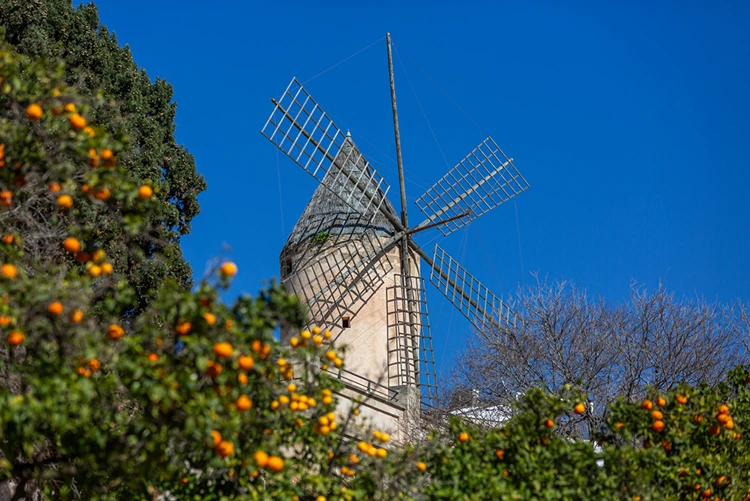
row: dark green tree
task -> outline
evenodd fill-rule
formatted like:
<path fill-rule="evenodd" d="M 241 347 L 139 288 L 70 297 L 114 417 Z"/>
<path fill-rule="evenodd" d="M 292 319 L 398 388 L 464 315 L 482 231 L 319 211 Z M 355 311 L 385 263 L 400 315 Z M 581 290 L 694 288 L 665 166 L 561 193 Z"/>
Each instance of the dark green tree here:
<path fill-rule="evenodd" d="M 5 37 L 18 52 L 32 56 L 64 61 L 66 83 L 79 94 L 90 99 L 90 120 L 106 128 L 110 133 L 129 138 L 123 150 L 118 153 L 118 160 L 136 183 L 147 181 L 155 186 L 155 195 L 159 202 L 150 215 L 150 225 L 158 230 L 147 237 L 135 240 L 116 237 L 124 231 L 118 218 L 97 221 L 97 229 L 108 236 L 111 243 L 107 253 L 142 299 L 139 309 L 145 306 L 152 294 L 165 279 L 172 278 L 187 289 L 192 285 L 191 271 L 179 247 L 180 236 L 189 233 L 191 221 L 199 213 L 198 194 L 206 188 L 204 178 L 196 172 L 193 156 L 174 138 L 176 105 L 171 85 L 162 79 L 151 80 L 145 71 L 136 64 L 127 45 L 122 48 L 113 33 L 100 23 L 96 6 L 92 4 L 73 7 L 71 0 L 7 0 L 0 3 L 0 25 Z M 60 250 L 44 248 L 44 239 L 25 242 L 26 247 L 41 246 L 37 249 L 27 249 L 30 255 L 54 256 Z"/>

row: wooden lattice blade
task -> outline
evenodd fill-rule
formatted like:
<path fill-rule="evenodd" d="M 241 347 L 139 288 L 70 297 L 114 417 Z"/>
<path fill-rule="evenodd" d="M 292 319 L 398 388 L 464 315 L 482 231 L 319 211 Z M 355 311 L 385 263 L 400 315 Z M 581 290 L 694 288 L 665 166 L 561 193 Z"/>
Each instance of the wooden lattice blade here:
<path fill-rule="evenodd" d="M 389 186 L 357 149 L 351 147 L 351 140 L 342 132 L 294 77 L 279 100 L 273 100 L 275 106 L 261 133 L 304 170 L 360 214 L 373 216 L 380 210 L 387 195 Z"/>
<path fill-rule="evenodd" d="M 415 385 L 419 387 L 423 406 L 427 408 L 435 408 L 437 404 L 437 384 L 433 350 L 424 284 L 424 279 L 417 276 L 406 277 L 396 273 L 393 285 L 386 290 L 386 301 L 388 318 L 389 372 L 389 386 Z"/>
<path fill-rule="evenodd" d="M 516 317 L 510 308 L 469 273 L 441 248 L 436 244 L 430 277 L 430 281 L 475 327 L 480 330 L 489 325 L 503 327 L 516 324 Z"/>
<path fill-rule="evenodd" d="M 492 138 L 490 136 L 476 148 L 421 196 L 415 203 L 428 218 L 416 228 L 440 222 L 446 222 L 438 227 L 443 234 L 447 235 L 467 224 L 471 221 L 514 197 L 529 187 L 526 181 L 513 164 L 513 160 L 505 155 Z M 456 217 L 467 212 L 468 217 Z"/>

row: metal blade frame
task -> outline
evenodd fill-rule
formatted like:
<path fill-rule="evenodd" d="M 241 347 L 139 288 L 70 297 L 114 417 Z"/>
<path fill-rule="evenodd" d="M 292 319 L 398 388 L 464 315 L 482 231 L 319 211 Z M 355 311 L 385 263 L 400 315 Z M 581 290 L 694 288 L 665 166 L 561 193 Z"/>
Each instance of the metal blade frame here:
<path fill-rule="evenodd" d="M 376 237 L 366 232 L 354 238 L 350 238 L 323 251 L 315 261 L 305 264 L 301 270 L 294 272 L 283 280 L 283 285 L 307 304 L 311 322 L 318 325 L 338 323 L 338 319 L 346 315 L 354 317 L 358 311 L 357 306 L 366 303 L 377 291 L 383 285 L 385 276 L 391 271 L 392 267 L 389 259 L 385 259 L 380 255 L 384 249 L 383 243 Z"/>
<path fill-rule="evenodd" d="M 433 350 L 424 284 L 424 278 L 410 275 L 411 288 L 407 287 L 407 276 L 396 274 L 394 278 L 394 284 L 386 290 L 386 300 L 389 335 L 389 380 L 397 385 L 416 384 L 420 389 L 420 394 L 423 406 L 427 408 L 435 408 L 437 404 L 437 384 Z M 416 346 L 413 346 L 412 335 L 415 329 L 417 334 Z M 409 306 L 409 296 L 413 305 Z"/>
<path fill-rule="evenodd" d="M 350 185 L 357 188 L 345 193 L 331 189 L 333 193 L 355 210 L 363 214 L 376 214 L 386 197 L 390 187 L 385 181 L 355 148 L 346 149 L 347 135 L 343 133 L 313 99 L 295 77 L 294 77 L 278 101 L 274 100 L 275 107 L 260 132 L 311 176 L 329 188 L 346 186 Z M 345 167 L 352 162 L 354 166 L 364 161 L 364 166 L 350 171 Z M 328 175 L 334 162 L 338 165 L 333 178 Z M 343 151 L 346 157 L 338 158 Z M 355 151 L 358 158 L 351 158 Z"/>
<path fill-rule="evenodd" d="M 430 278 L 430 282 L 479 330 L 491 325 L 503 327 L 516 325 L 516 316 L 511 309 L 470 274 L 456 261 L 436 244 Z"/>
<path fill-rule="evenodd" d="M 439 228 L 445 236 L 457 230 L 483 214 L 506 202 L 530 186 L 513 164 L 513 159 L 507 157 L 490 136 L 446 174 L 417 200 L 416 205 L 429 218 L 416 228 L 443 221 Z M 468 217 L 456 218 L 460 214 L 469 212 Z"/>

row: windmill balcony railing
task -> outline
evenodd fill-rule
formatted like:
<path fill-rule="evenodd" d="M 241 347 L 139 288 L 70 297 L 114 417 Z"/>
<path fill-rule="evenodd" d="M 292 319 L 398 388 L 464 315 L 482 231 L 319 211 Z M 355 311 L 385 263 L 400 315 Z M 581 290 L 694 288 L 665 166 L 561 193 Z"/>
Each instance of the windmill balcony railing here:
<path fill-rule="evenodd" d="M 395 401 L 398 395 L 397 391 L 379 383 L 345 369 L 328 369 L 327 372 L 343 382 L 363 391 L 366 395 L 378 397 L 389 402 Z"/>

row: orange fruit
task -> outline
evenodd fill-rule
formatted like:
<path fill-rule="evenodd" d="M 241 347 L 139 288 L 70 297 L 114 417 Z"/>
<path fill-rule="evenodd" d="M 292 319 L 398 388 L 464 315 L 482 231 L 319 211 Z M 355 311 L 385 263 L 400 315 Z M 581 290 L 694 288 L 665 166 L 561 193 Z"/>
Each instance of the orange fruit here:
<path fill-rule="evenodd" d="M 97 371 L 101 368 L 101 363 L 96 358 L 92 358 L 94 359 L 89 360 L 88 365 L 91 370 L 92 371 L 96 372 Z"/>
<path fill-rule="evenodd" d="M 79 130 L 83 129 L 87 125 L 87 121 L 78 113 L 74 113 L 69 119 L 69 123 L 74 129 Z M 67 110 L 69 105 L 66 105 L 66 110 Z"/>
<path fill-rule="evenodd" d="M 679 393 L 676 397 L 676 400 L 678 403 L 683 405 L 687 403 L 687 397 L 680 394 Z"/>
<path fill-rule="evenodd" d="M 377 451 L 377 456 L 382 458 L 386 457 L 387 453 L 387 450 L 383 448 L 378 448 Z"/>
<path fill-rule="evenodd" d="M 71 253 L 76 253 L 80 251 L 81 245 L 79 241 L 75 238 L 69 237 L 64 240 L 63 245 L 65 250 Z"/>
<path fill-rule="evenodd" d="M 81 263 L 79 264 L 84 264 L 91 260 L 91 255 L 90 253 L 85 251 L 81 251 L 81 252 L 76 253 L 75 258 L 76 262 Z"/>
<path fill-rule="evenodd" d="M 101 150 L 100 156 L 102 160 L 109 160 L 113 158 L 113 153 L 111 149 L 105 148 Z"/>
<path fill-rule="evenodd" d="M 97 167 L 99 163 L 99 157 L 95 149 L 91 148 L 93 149 L 90 149 L 88 154 L 89 160 L 89 165 L 92 167 Z"/>
<path fill-rule="evenodd" d="M 221 365 L 216 363 L 210 360 L 207 364 L 207 369 L 206 373 L 207 377 L 214 378 L 218 376 L 222 373 L 223 369 Z"/>
<path fill-rule="evenodd" d="M 13 194 L 11 191 L 4 191 L 0 192 L 0 203 L 4 204 L 4 205 L 8 206 L 10 205 L 12 200 Z"/>
<path fill-rule="evenodd" d="M 91 276 L 96 277 L 100 276 L 102 272 L 102 268 L 101 267 L 97 265 L 92 265 L 88 270 L 88 272 Z"/>
<path fill-rule="evenodd" d="M 697 424 L 700 424 L 703 420 L 703 416 L 701 415 L 695 415 L 693 418 L 693 422 Z"/>
<path fill-rule="evenodd" d="M 188 334 L 190 332 L 191 328 L 191 322 L 179 321 L 175 328 L 175 330 L 179 336 L 184 336 Z"/>
<path fill-rule="evenodd" d="M 262 451 L 256 451 L 253 455 L 253 459 L 255 460 L 257 465 L 261 468 L 263 468 L 267 465 L 269 460 L 269 456 L 266 452 Z"/>
<path fill-rule="evenodd" d="M 49 191 L 55 193 L 53 192 L 57 192 L 61 191 L 62 188 L 60 184 L 56 182 L 53 182 L 49 184 Z"/>
<path fill-rule="evenodd" d="M 222 435 L 217 430 L 213 430 L 211 431 L 212 443 L 214 447 L 215 447 L 219 445 L 219 444 L 222 440 Z"/>
<path fill-rule="evenodd" d="M 664 398 L 660 397 L 658 397 L 656 401 L 656 404 L 661 407 L 663 407 L 667 405 L 666 401 Z"/>
<path fill-rule="evenodd" d="M 652 424 L 652 428 L 657 432 L 661 432 L 664 429 L 665 425 L 663 421 L 659 420 L 657 420 Z"/>
<path fill-rule="evenodd" d="M 124 334 L 124 330 L 119 325 L 115 324 L 111 324 L 108 329 L 107 334 L 111 340 L 116 341 L 120 339 Z"/>
<path fill-rule="evenodd" d="M 63 209 L 68 209 L 72 207 L 73 205 L 73 200 L 71 196 L 69 195 L 61 195 L 57 200 L 57 206 Z"/>
<path fill-rule="evenodd" d="M 239 383 L 243 385 L 246 385 L 248 382 L 248 378 L 246 374 L 242 373 L 240 373 L 237 378 Z"/>
<path fill-rule="evenodd" d="M 214 353 L 220 358 L 228 358 L 232 356 L 233 352 L 233 348 L 231 344 L 227 342 L 214 343 L 213 347 Z"/>
<path fill-rule="evenodd" d="M 238 269 L 235 263 L 230 262 L 226 262 L 221 265 L 219 270 L 221 275 L 224 277 L 232 277 L 238 273 Z"/>
<path fill-rule="evenodd" d="M 584 414 L 585 412 L 585 406 L 584 404 L 579 402 L 574 407 L 574 412 L 577 414 Z"/>
<path fill-rule="evenodd" d="M 215 325 L 216 321 L 216 316 L 209 312 L 207 312 L 202 314 L 202 316 L 208 325 L 212 326 Z"/>
<path fill-rule="evenodd" d="M 544 426 L 548 428 L 552 428 L 554 426 L 554 422 L 550 419 L 548 419 L 544 422 Z"/>
<path fill-rule="evenodd" d="M 226 457 L 230 456 L 234 454 L 234 446 L 231 442 L 222 440 L 215 448 L 216 453 L 221 457 Z"/>
<path fill-rule="evenodd" d="M 470 436 L 468 433 L 464 432 L 463 432 L 459 434 L 459 441 L 463 443 L 464 442 L 466 442 L 470 440 Z"/>
<path fill-rule="evenodd" d="M 15 265 L 9 264 L 5 263 L 7 264 L 3 264 L 0 268 L 0 274 L 5 277 L 10 278 L 14 278 L 18 275 L 18 271 Z"/>
<path fill-rule="evenodd" d="M 504 450 L 500 449 L 496 449 L 495 454 L 498 460 L 503 460 L 504 458 Z"/>
<path fill-rule="evenodd" d="M 730 419 L 729 415 L 727 414 L 718 414 L 716 417 L 717 421 L 722 424 L 723 424 L 727 423 Z"/>
<path fill-rule="evenodd" d="M 238 399 L 236 403 L 236 406 L 238 410 L 243 411 L 248 410 L 253 407 L 252 406 L 252 400 L 250 399 L 245 395 L 241 395 Z"/>
<path fill-rule="evenodd" d="M 78 309 L 76 309 L 71 312 L 69 316 L 69 320 L 74 323 L 79 323 L 83 320 L 84 316 L 83 312 Z"/>
<path fill-rule="evenodd" d="M 14 238 L 13 235 L 4 235 L 2 238 L 3 243 L 10 245 L 11 244 L 14 242 Z"/>
<path fill-rule="evenodd" d="M 712 435 L 717 435 L 719 434 L 721 430 L 720 430 L 719 426 L 713 425 L 709 428 L 709 434 Z"/>
<path fill-rule="evenodd" d="M 88 126 L 86 126 L 85 128 L 84 126 L 83 132 L 90 136 L 90 137 L 94 137 L 96 135 L 95 131 L 92 127 Z"/>
<path fill-rule="evenodd" d="M 95 191 L 94 198 L 104 201 L 105 201 L 110 198 L 111 194 L 110 190 L 109 189 L 105 187 L 106 188 L 99 189 Z"/>
<path fill-rule="evenodd" d="M 624 425 L 625 424 L 621 422 L 617 422 L 616 424 L 615 422 L 615 428 L 618 429 L 622 428 Z"/>
<path fill-rule="evenodd" d="M 55 316 L 59 316 L 63 311 L 64 307 L 60 301 L 55 301 L 48 306 L 48 311 L 51 315 Z"/>
<path fill-rule="evenodd" d="M 43 114 L 42 108 L 37 104 L 30 104 L 26 110 L 27 117 L 31 120 L 37 120 L 41 118 Z"/>
<path fill-rule="evenodd" d="M 105 257 L 105 253 L 102 249 L 98 249 L 93 253 L 92 258 L 95 262 L 99 262 Z"/>
<path fill-rule="evenodd" d="M 139 188 L 138 193 L 140 198 L 145 200 L 146 199 L 150 198 L 153 194 L 153 192 L 152 188 L 146 185 L 144 185 Z"/>
<path fill-rule="evenodd" d="M 18 331 L 12 331 L 6 338 L 7 343 L 12 346 L 17 346 L 21 344 L 25 340 L 25 336 L 22 332 Z"/>
<path fill-rule="evenodd" d="M 734 424 L 732 419 L 730 418 L 724 425 L 725 428 L 729 430 L 731 430 L 734 428 Z"/>
<path fill-rule="evenodd" d="M 651 410 L 653 407 L 653 403 L 649 400 L 644 400 L 641 404 L 641 408 L 645 410 Z"/>
<path fill-rule="evenodd" d="M 719 405 L 718 412 L 720 414 L 727 414 L 729 411 L 729 409 L 727 405 L 721 405 L 720 407 Z"/>
<path fill-rule="evenodd" d="M 426 471 L 427 467 L 427 465 L 423 462 L 419 461 L 416 465 L 418 470 L 422 471 L 422 472 Z"/>
<path fill-rule="evenodd" d="M 273 472 L 280 472 L 284 467 L 284 462 L 282 458 L 276 456 L 272 456 L 268 458 L 267 469 Z"/>
<path fill-rule="evenodd" d="M 156 362 L 158 360 L 159 356 L 158 354 L 151 352 L 147 357 L 148 361 L 152 362 Z"/>
<path fill-rule="evenodd" d="M 10 324 L 12 320 L 13 319 L 9 316 L 0 316 L 0 326 L 6 326 Z"/>
<path fill-rule="evenodd" d="M 653 410 L 651 413 L 652 418 L 655 420 L 660 420 L 663 418 L 663 414 L 661 411 L 657 410 Z"/>
<path fill-rule="evenodd" d="M 76 110 L 76 106 L 72 103 L 68 103 L 64 106 L 64 110 L 70 113 L 74 113 Z"/>
<path fill-rule="evenodd" d="M 113 272 L 113 268 L 111 264 L 109 263 L 104 263 L 101 265 L 101 269 L 104 274 L 108 275 L 112 273 Z"/>

